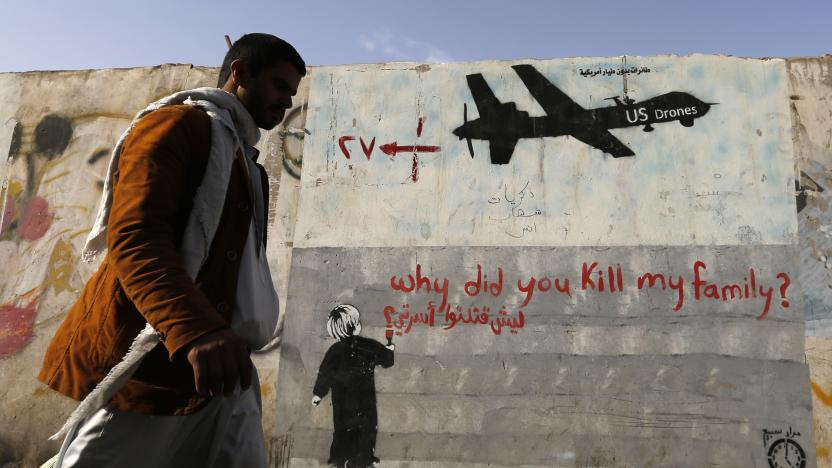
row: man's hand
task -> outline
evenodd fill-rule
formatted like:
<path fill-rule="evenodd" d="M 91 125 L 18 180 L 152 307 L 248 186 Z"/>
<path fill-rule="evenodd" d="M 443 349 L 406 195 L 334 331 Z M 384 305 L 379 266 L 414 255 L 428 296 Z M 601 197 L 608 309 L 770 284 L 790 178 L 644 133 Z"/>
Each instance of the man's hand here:
<path fill-rule="evenodd" d="M 231 395 L 238 381 L 243 391 L 251 386 L 252 366 L 248 351 L 238 336 L 229 329 L 222 329 L 203 336 L 186 346 L 186 356 L 193 369 L 196 391 L 202 395 L 216 396 L 222 394 Z"/>
<path fill-rule="evenodd" d="M 312 405 L 317 406 L 319 405 L 322 399 L 319 396 L 315 395 L 312 400 Z"/>

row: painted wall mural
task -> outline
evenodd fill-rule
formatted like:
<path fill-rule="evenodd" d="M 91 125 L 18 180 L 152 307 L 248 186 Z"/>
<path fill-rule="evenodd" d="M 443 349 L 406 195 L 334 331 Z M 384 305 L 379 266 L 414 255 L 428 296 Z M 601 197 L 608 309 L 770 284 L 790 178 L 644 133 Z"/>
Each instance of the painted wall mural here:
<path fill-rule="evenodd" d="M 67 204 L 65 197 L 50 196 L 50 189 L 63 183 L 62 179 L 72 176 L 78 148 L 69 149 L 78 128 L 84 128 L 91 116 L 77 115 L 73 117 L 57 114 L 48 114 L 39 118 L 35 125 L 15 119 L 7 120 L 7 126 L 12 128 L 7 152 L 5 189 L 0 194 L 5 209 L 0 214 L 0 240 L 7 254 L 6 270 L 7 278 L 0 286 L 5 303 L 0 306 L 0 357 L 13 355 L 23 349 L 33 336 L 33 326 L 38 305 L 50 287 L 55 294 L 65 291 L 77 294 L 77 280 L 73 283 L 74 264 L 77 260 L 71 241 L 85 234 L 88 230 L 63 222 L 67 209 L 85 213 L 93 209 L 81 205 Z M 86 164 L 81 167 L 94 174 L 102 170 L 101 155 L 109 155 L 109 149 L 98 147 L 85 159 Z M 51 250 L 44 269 L 33 266 L 29 261 L 32 248 Z M 96 175 L 86 191 L 95 195 L 100 193 L 102 178 Z M 33 270 L 40 270 L 36 276 L 32 276 Z"/>
<path fill-rule="evenodd" d="M 285 170 L 295 178 L 300 180 L 303 156 L 302 151 L 303 145 L 303 141 L 308 132 L 305 128 L 305 116 L 307 108 L 306 102 L 296 106 L 287 112 L 286 117 L 275 134 L 277 142 L 277 152 Z"/>
<path fill-rule="evenodd" d="M 372 462 L 453 466 L 701 466 L 709 463 L 733 466 L 815 466 L 808 368 L 804 361 L 803 297 L 797 284 L 797 208 L 787 69 L 783 61 L 694 56 L 562 60 L 425 65 L 393 64 L 318 68 L 311 78 L 300 195 L 278 385 L 275 460 L 279 466 L 372 466 Z M 374 380 L 372 397 L 353 394 L 353 405 L 372 404 L 374 451 L 345 461 L 337 455 L 340 409 L 320 404 L 322 364 L 332 361 L 332 333 L 324 324 L 341 303 L 359 309 L 361 326 L 351 331 L 380 346 L 385 338 L 395 342 L 395 367 L 361 374 Z M 805 198 L 822 189 L 800 178 Z"/>
<path fill-rule="evenodd" d="M 828 58 L 784 61 L 694 56 L 604 58 L 451 64 L 383 64 L 312 68 L 284 125 L 265 135 L 261 147 L 270 177 L 269 260 L 285 312 L 284 336 L 254 358 L 260 372 L 267 445 L 276 466 L 325 466 L 330 459 L 356 466 L 378 458 L 383 465 L 484 466 L 703 466 L 832 466 L 832 378 L 829 303 L 828 203 L 832 146 Z M 57 449 L 45 441 L 71 406 L 45 392 L 35 380 L 44 345 L 93 267 L 78 263 L 77 253 L 95 208 L 110 147 L 134 111 L 171 90 L 212 83 L 217 70 L 175 65 L 155 68 L 0 75 L 0 371 L 18 378 L 0 391 L 0 458 L 35 465 Z M 352 337 L 395 349 L 395 365 L 345 365 L 373 385 L 375 420 L 358 404 L 356 420 L 336 420 L 332 388 L 314 405 L 315 385 L 328 351 L 337 343 L 325 326 L 334 308 L 349 304 L 359 311 L 361 327 Z M 352 436 L 367 442 L 361 455 L 331 450 Z"/>
<path fill-rule="evenodd" d="M 802 322 L 799 299 L 787 295 L 788 308 L 779 296 L 778 266 L 791 265 L 786 273 L 793 273 L 793 251 L 775 246 L 750 246 L 715 249 L 707 247 L 631 247 L 593 251 L 579 247 L 440 247 L 331 248 L 295 249 L 289 310 L 285 327 L 278 382 L 277 438 L 284 440 L 278 466 L 324 466 L 332 454 L 334 411 L 323 403 L 316 408 L 309 403 L 332 341 L 324 324 L 332 307 L 348 302 L 361 311 L 361 336 L 382 342 L 390 335 L 396 346 L 395 366 L 375 373 L 378 431 L 375 456 L 384 462 L 511 466 L 596 466 L 637 465 L 646 459 L 675 466 L 694 466 L 710 462 L 738 466 L 750 460 L 763 467 L 769 454 L 763 444 L 763 430 L 811 434 L 808 386 L 794 383 L 807 381 L 808 371 L 803 363 Z M 763 295 L 743 297 L 738 284 L 724 290 L 726 281 L 749 281 L 752 268 L 759 288 L 764 279 L 777 301 L 761 319 L 767 300 Z M 811 436 L 798 438 L 804 450 L 813 450 Z M 684 303 L 680 306 L 680 295 L 670 285 L 682 284 Z M 677 450 L 680 439 L 691 445 L 690 451 Z M 355 395 L 355 405 L 367 400 Z"/>
<path fill-rule="evenodd" d="M 299 210 L 321 214 L 298 218 L 298 244 L 309 247 L 339 245 L 383 246 L 392 242 L 416 246 L 443 245 L 730 245 L 741 241 L 786 245 L 795 242 L 793 151 L 787 95 L 788 80 L 783 64 L 772 61 L 745 61 L 735 69 L 720 57 L 684 57 L 628 58 L 653 72 L 584 78 L 579 70 L 613 66 L 598 59 L 425 65 L 387 64 L 382 67 L 334 67 L 315 70 L 306 127 L 316 136 L 306 138 L 304 154 L 316 156 L 305 161 Z M 758 207 L 774 206 L 761 217 Z M 504 204 L 516 210 L 506 218 Z M 618 96 L 620 105 L 606 99 Z"/>
<path fill-rule="evenodd" d="M 565 136 L 571 136 L 614 157 L 635 156 L 634 152 L 609 132 L 608 129 L 642 126 L 645 133 L 654 131 L 652 124 L 677 121 L 686 127 L 693 127 L 695 119 L 703 117 L 715 103 L 706 103 L 687 93 L 671 92 L 639 102 L 625 95 L 623 102 L 619 95 L 608 98 L 615 101 L 615 106 L 590 109 L 584 109 L 544 76 L 533 65 L 523 64 L 511 66 L 547 115 L 542 117 L 529 117 L 528 112 L 518 110 L 515 102 L 500 103 L 481 74 L 466 75 L 467 81 L 480 115 L 479 119 L 469 122 L 467 118 L 467 104 L 464 105 L 464 124 L 453 130 L 454 135 L 467 140 L 470 155 L 474 157 L 471 139 L 488 140 L 492 164 L 508 164 L 518 139 Z"/>
<path fill-rule="evenodd" d="M 359 466 L 372 466 L 380 461 L 375 455 L 378 421 L 374 369 L 378 366 L 389 368 L 394 364 L 394 347 L 391 336 L 388 332 L 388 346 L 377 341 L 359 336 L 362 328 L 359 310 L 350 304 L 337 305 L 330 313 L 326 323 L 328 335 L 337 341 L 327 351 L 320 365 L 313 390 L 312 404 L 317 407 L 326 395 L 331 393 L 333 421 L 333 435 L 327 462 L 338 467 Z"/>
<path fill-rule="evenodd" d="M 45 389 L 36 379 L 47 342 L 69 308 L 76 299 L 85 280 L 97 266 L 80 263 L 78 253 L 92 222 L 99 199 L 111 148 L 136 111 L 147 103 L 187 84 L 211 76 L 204 71 L 187 66 L 165 66 L 133 70 L 0 74 L 0 245 L 0 369 L 9 379 L 0 391 L 0 458 L 3 462 L 20 461 L 21 466 L 37 466 L 57 450 L 47 439 L 71 405 Z M 120 93 L 110 92 L 118 86 Z"/>

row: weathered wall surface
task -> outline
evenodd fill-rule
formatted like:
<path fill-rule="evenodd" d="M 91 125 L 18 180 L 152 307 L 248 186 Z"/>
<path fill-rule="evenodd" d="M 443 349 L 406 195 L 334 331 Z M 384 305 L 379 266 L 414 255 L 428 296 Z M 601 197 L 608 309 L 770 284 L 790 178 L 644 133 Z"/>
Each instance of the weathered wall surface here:
<path fill-rule="evenodd" d="M 332 343 L 323 325 L 335 304 L 350 303 L 360 308 L 364 336 L 383 342 L 389 329 L 397 346 L 395 366 L 375 369 L 379 431 L 376 453 L 386 466 L 768 466 L 768 456 L 785 457 L 781 448 L 800 446 L 811 465 L 828 466 L 832 383 L 828 334 L 826 201 L 832 125 L 826 99 L 832 92 L 828 58 L 787 61 L 697 56 L 497 62 L 434 65 L 394 64 L 313 68 L 283 126 L 265 135 L 260 144 L 271 185 L 269 260 L 286 315 L 280 347 L 256 356 L 265 408 L 264 422 L 273 462 L 280 466 L 325 466 L 333 431 L 330 393 L 317 408 L 309 404 L 321 359 Z M 74 405 L 39 385 L 35 378 L 47 342 L 94 267 L 80 263 L 77 256 L 94 215 L 108 153 L 132 115 L 150 101 L 177 90 L 215 83 L 216 70 L 174 65 L 130 70 L 0 74 L 0 208 L 0 379 L 0 461 L 32 465 L 54 453 L 58 445 L 45 441 Z M 795 164 L 801 172 L 795 198 Z"/>
<path fill-rule="evenodd" d="M 832 466 L 830 451 L 832 446 L 832 329 L 832 238 L 832 212 L 830 208 L 832 180 L 832 70 L 832 56 L 820 58 L 790 60 L 789 65 L 791 84 L 791 95 L 794 126 L 795 154 L 799 176 L 797 190 L 800 243 L 800 283 L 805 300 L 806 322 L 806 355 L 810 365 L 815 435 L 819 465 Z"/>

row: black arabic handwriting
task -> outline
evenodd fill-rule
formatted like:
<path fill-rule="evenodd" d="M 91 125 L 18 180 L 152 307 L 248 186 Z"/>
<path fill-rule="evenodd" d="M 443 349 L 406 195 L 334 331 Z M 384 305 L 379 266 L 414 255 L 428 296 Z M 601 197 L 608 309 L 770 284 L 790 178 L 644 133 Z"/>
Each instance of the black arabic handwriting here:
<path fill-rule="evenodd" d="M 626 68 L 608 68 L 586 69 L 580 68 L 579 71 L 580 75 L 584 77 L 609 76 L 620 76 L 630 74 L 638 75 L 646 73 L 650 73 L 654 71 L 647 67 L 637 67 L 634 66 Z"/>
<path fill-rule="evenodd" d="M 520 191 L 509 190 L 508 184 L 503 184 L 497 189 L 498 193 L 488 198 L 488 204 L 494 206 L 499 209 L 505 210 L 501 215 L 495 216 L 489 215 L 490 221 L 504 222 L 513 220 L 512 224 L 503 227 L 503 231 L 508 235 L 515 238 L 521 238 L 529 233 L 537 232 L 537 225 L 532 218 L 544 215 L 542 210 L 533 206 L 528 206 L 536 196 L 534 192 L 530 187 L 530 182 L 527 180 Z M 518 225 L 515 221 L 521 221 L 523 224 Z"/>
<path fill-rule="evenodd" d="M 506 217 L 497 217 L 489 216 L 489 219 L 496 221 L 504 221 L 512 218 L 526 218 L 543 215 L 543 211 L 539 209 L 526 208 L 522 206 L 528 195 L 528 199 L 535 198 L 534 192 L 529 189 L 530 182 L 528 180 L 520 191 L 512 192 L 509 196 L 508 184 L 503 184 L 502 189 L 502 197 L 498 196 L 493 196 L 488 199 L 488 203 L 492 205 L 497 205 L 505 202 L 506 213 Z"/>

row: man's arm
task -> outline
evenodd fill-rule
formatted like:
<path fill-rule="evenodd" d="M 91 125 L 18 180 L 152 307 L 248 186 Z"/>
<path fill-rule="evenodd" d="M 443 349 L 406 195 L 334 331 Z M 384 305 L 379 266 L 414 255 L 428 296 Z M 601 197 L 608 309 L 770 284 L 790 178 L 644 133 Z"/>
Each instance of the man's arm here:
<path fill-rule="evenodd" d="M 204 112 L 188 107 L 166 107 L 150 113 L 139 121 L 124 144 L 118 166 L 118 174 L 108 226 L 109 257 L 118 278 L 127 295 L 147 321 L 161 334 L 171 359 L 178 352 L 184 353 L 194 368 L 197 392 L 218 394 L 225 382 L 225 391 L 230 393 L 240 373 L 245 387 L 250 376 L 250 361 L 243 345 L 186 271 L 176 251 L 175 243 L 177 216 L 181 216 L 180 207 L 194 194 L 184 186 L 195 159 L 206 157 L 210 142 L 210 122 Z"/>

